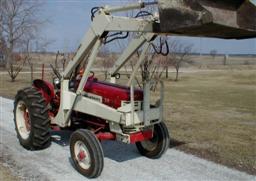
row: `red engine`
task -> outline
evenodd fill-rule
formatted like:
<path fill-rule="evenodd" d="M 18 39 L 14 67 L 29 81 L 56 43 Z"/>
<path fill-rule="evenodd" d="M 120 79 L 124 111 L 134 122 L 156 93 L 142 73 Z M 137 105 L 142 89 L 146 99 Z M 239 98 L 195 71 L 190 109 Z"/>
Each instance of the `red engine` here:
<path fill-rule="evenodd" d="M 124 101 L 130 101 L 130 88 L 125 86 L 122 86 L 110 83 L 98 81 L 96 78 L 90 78 L 84 88 L 84 91 L 90 93 L 97 95 L 102 97 L 102 102 L 107 105 L 114 108 L 117 108 L 121 106 L 121 102 Z M 143 99 L 143 91 L 138 89 L 134 91 L 134 100 L 137 101 L 142 101 Z"/>
<path fill-rule="evenodd" d="M 92 95 L 87 95 L 93 99 L 98 99 L 94 95 L 97 95 L 102 102 L 107 105 L 116 109 L 120 107 L 122 101 L 130 101 L 130 88 L 125 86 L 122 86 L 110 83 L 100 81 L 99 82 L 97 78 L 90 77 L 87 82 L 84 88 L 84 92 L 91 93 Z M 58 95 L 55 95 L 53 85 L 46 81 L 40 80 L 35 80 L 33 84 L 43 95 L 48 103 L 49 103 L 58 97 Z M 135 89 L 134 94 L 134 100 L 137 101 L 142 101 L 143 99 L 143 91 L 141 90 Z M 77 88 L 79 81 L 80 80 L 76 80 L 75 88 L 76 86 Z"/>

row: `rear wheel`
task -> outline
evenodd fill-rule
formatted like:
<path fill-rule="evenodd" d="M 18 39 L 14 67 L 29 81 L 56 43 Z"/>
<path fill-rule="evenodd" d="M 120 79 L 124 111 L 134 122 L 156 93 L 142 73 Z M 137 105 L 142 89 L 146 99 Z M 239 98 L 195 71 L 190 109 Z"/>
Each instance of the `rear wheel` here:
<path fill-rule="evenodd" d="M 152 139 L 139 142 L 136 143 L 136 144 L 138 151 L 142 154 L 140 155 L 146 156 L 146 157 L 155 159 L 160 157 L 165 153 L 169 146 L 170 140 L 168 130 L 164 122 L 162 122 L 160 123 L 155 125 L 154 128 L 154 134 Z"/>
<path fill-rule="evenodd" d="M 96 137 L 91 131 L 83 129 L 82 129 L 75 131 L 71 136 L 70 142 L 70 146 L 71 158 L 77 171 L 83 175 L 89 178 L 94 178 L 98 177 L 101 173 L 103 169 L 104 163 L 104 156 L 103 151 L 101 145 L 99 141 Z"/>
<path fill-rule="evenodd" d="M 15 98 L 14 107 L 14 117 L 15 127 L 20 144 L 25 148 L 31 150 L 38 150 L 43 149 L 49 147 L 51 142 L 50 137 L 50 120 L 49 120 L 47 104 L 42 96 L 36 89 L 31 87 L 32 88 L 28 88 L 18 91 L 18 92 Z"/>

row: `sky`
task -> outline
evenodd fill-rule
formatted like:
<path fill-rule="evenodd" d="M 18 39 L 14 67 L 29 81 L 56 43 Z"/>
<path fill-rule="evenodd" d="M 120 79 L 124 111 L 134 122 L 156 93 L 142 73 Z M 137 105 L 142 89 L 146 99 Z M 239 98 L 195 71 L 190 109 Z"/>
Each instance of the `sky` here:
<path fill-rule="evenodd" d="M 89 28 L 91 22 L 90 17 L 90 9 L 95 6 L 112 5 L 118 5 L 128 3 L 128 1 L 122 0 L 44 0 L 45 3 L 42 9 L 42 17 L 47 19 L 48 23 L 44 25 L 41 31 L 43 37 L 52 42 L 48 47 L 48 51 L 75 51 L 88 28 Z M 225 40 L 209 38 L 202 38 L 180 37 L 173 37 L 176 39 L 187 44 L 193 44 L 193 51 L 200 53 L 208 53 L 212 50 L 217 50 L 218 53 L 225 54 L 256 54 L 256 39 L 240 40 Z"/>

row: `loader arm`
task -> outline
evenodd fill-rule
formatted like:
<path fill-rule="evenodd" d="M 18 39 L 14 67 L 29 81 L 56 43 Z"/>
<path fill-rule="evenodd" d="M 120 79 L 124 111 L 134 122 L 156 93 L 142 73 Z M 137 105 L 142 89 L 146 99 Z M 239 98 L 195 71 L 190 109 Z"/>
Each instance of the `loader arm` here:
<path fill-rule="evenodd" d="M 61 85 L 61 100 L 59 112 L 52 122 L 62 127 L 70 126 L 70 116 L 73 110 L 78 111 L 105 119 L 115 124 L 133 125 L 143 123 L 150 126 L 150 121 L 157 119 L 161 120 L 162 115 L 152 113 L 155 111 L 162 112 L 162 104 L 156 111 L 149 108 L 148 83 L 144 85 L 144 91 L 143 108 L 142 113 L 134 112 L 133 91 L 131 93 L 131 103 L 127 106 L 114 109 L 84 97 L 84 93 L 83 89 L 88 79 L 89 74 L 96 59 L 97 54 L 100 48 L 104 43 L 109 33 L 114 32 L 137 32 L 137 34 L 117 60 L 109 71 L 109 75 L 114 77 L 116 74 L 139 48 L 144 48 L 127 84 L 133 90 L 133 81 L 140 64 L 144 61 L 147 50 L 155 38 L 159 35 L 178 35 L 197 36 L 227 38 L 247 38 L 256 37 L 255 17 L 256 8 L 252 1 L 245 1 L 241 0 L 234 3 L 230 1 L 194 0 L 196 1 L 178 0 L 171 1 L 165 0 L 161 0 L 158 2 L 145 3 L 141 2 L 119 7 L 99 7 L 93 15 L 93 21 L 88 31 L 82 41 L 75 55 L 66 68 L 62 76 Z M 130 10 L 141 9 L 147 6 L 159 4 L 159 15 L 150 16 L 146 19 L 129 17 L 113 16 L 112 13 Z M 68 87 L 70 77 L 77 67 L 84 61 L 85 57 L 89 57 L 86 68 L 83 75 L 76 92 L 71 92 Z M 245 13 L 247 9 L 251 12 L 252 17 Z M 240 22 L 243 17 L 249 22 Z M 117 126 L 113 126 L 114 131 L 120 131 L 119 128 L 114 130 Z M 110 82 L 115 83 L 115 78 L 112 78 Z M 224 17 L 229 17 L 228 22 Z M 127 110 L 131 115 L 127 116 Z M 88 102 L 90 102 L 90 106 L 88 108 Z M 144 115 L 151 115 L 151 119 L 150 117 Z M 130 120 L 126 120 L 128 116 Z"/>
<path fill-rule="evenodd" d="M 132 40 L 128 47 L 116 62 L 114 67 L 111 69 L 110 74 L 113 75 L 126 63 L 133 54 L 147 42 L 152 42 L 157 35 L 154 31 L 155 27 L 159 26 L 159 19 L 156 17 L 152 17 L 148 19 L 121 17 L 111 15 L 111 12 L 116 12 L 125 10 L 142 8 L 148 5 L 157 4 L 155 3 L 137 3 L 126 6 L 110 8 L 108 7 L 99 9 L 92 22 L 91 26 L 82 41 L 75 55 L 66 68 L 62 76 L 61 85 L 61 98 L 60 107 L 57 116 L 51 122 L 60 126 L 65 127 L 70 125 L 70 116 L 73 110 L 102 118 L 119 125 L 122 121 L 122 113 L 118 110 L 99 103 L 84 97 L 83 87 L 86 83 L 93 64 L 95 61 L 99 48 L 104 44 L 104 39 L 109 32 L 138 32 L 138 36 Z M 70 91 L 68 86 L 70 77 L 75 70 L 77 66 L 81 64 L 89 54 L 88 63 L 78 87 L 75 93 Z M 141 60 L 143 60 L 143 56 Z"/>

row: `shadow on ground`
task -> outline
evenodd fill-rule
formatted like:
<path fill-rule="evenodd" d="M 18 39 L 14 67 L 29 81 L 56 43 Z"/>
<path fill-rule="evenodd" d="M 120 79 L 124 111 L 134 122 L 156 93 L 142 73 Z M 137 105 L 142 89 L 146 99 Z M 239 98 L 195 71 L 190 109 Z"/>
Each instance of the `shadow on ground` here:
<path fill-rule="evenodd" d="M 104 155 L 105 157 L 118 162 L 122 162 L 135 159 L 141 156 L 137 150 L 136 146 L 134 145 L 126 144 L 121 142 L 115 141 L 104 141 L 102 142 L 102 146 L 104 153 Z M 64 130 L 60 131 L 52 131 L 51 133 L 52 137 L 52 141 L 61 146 L 66 147 L 64 146 L 69 146 L 69 139 L 72 133 L 72 131 Z M 174 148 L 185 144 L 185 142 L 181 142 L 173 139 L 171 139 L 169 148 Z"/>
<path fill-rule="evenodd" d="M 51 131 L 51 137 L 52 141 L 61 146 L 69 146 L 69 140 L 72 133 L 72 131 L 67 130 L 64 130 L 60 131 Z"/>
<path fill-rule="evenodd" d="M 169 148 L 173 148 L 181 146 L 187 143 L 185 142 L 180 141 L 173 139 L 170 140 L 170 144 Z"/>

